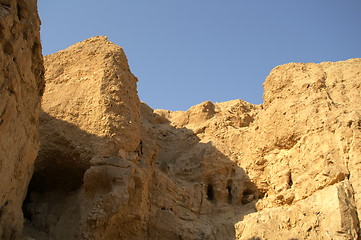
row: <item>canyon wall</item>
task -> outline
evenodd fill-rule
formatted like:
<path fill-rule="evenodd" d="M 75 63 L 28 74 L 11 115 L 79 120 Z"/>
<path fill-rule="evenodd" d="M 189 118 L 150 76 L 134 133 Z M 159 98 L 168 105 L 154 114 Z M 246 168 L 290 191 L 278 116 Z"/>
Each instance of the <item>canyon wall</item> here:
<path fill-rule="evenodd" d="M 95 37 L 76 44 L 60 52 L 44 57 L 46 86 L 44 91 L 44 72 L 39 35 L 39 21 L 36 8 L 36 1 L 0 0 L 0 91 L 1 95 L 0 110 L 0 239 L 7 239 L 150 239 L 360 239 L 361 178 L 361 106 L 361 59 L 314 64 L 292 63 L 275 67 L 264 83 L 264 104 L 255 105 L 239 100 L 220 103 L 204 102 L 185 111 L 154 110 L 139 100 L 136 87 L 137 79 L 131 72 L 123 49 L 108 41 L 106 37 Z M 40 104 L 42 94 L 42 111 Z"/>
<path fill-rule="evenodd" d="M 43 97 L 42 106 L 43 110 L 40 117 L 41 148 L 35 163 L 35 171 L 28 190 L 28 196 L 24 204 L 24 214 L 27 220 L 25 233 L 36 239 L 195 239 L 230 237 L 235 234 L 233 225 L 246 214 L 255 211 L 254 200 L 258 198 L 258 191 L 245 172 L 209 142 L 201 142 L 191 129 L 174 127 L 169 120 L 155 112 L 138 98 L 136 90 L 137 79 L 131 73 L 123 50 L 103 37 L 94 37 L 55 54 L 45 57 L 46 79 L 46 90 Z"/>
<path fill-rule="evenodd" d="M 36 1 L 14 0 L 0 0 L 0 123 L 0 177 L 1 181 L 0 188 L 0 239 L 13 239 L 19 237 L 23 223 L 22 203 L 26 195 L 28 184 L 33 172 L 33 164 L 37 155 L 39 145 L 38 120 L 40 105 L 40 99 L 44 89 L 43 68 L 39 31 L 40 20 L 37 14 L 37 8 Z"/>
<path fill-rule="evenodd" d="M 204 102 L 185 111 L 154 110 L 139 100 L 136 90 L 136 79 L 131 73 L 123 50 L 103 37 L 94 37 L 45 58 L 47 86 L 43 98 L 43 111 L 41 115 L 41 148 L 35 164 L 35 170 L 24 206 L 27 221 L 25 233 L 37 239 L 318 239 L 357 239 L 359 235 L 360 184 L 359 173 L 361 117 L 360 110 L 361 59 L 355 59 L 334 63 L 307 64 L 293 63 L 275 67 L 265 81 L 264 105 L 255 105 L 239 100 L 220 103 Z"/>
<path fill-rule="evenodd" d="M 359 172 L 361 120 L 360 110 L 361 59 L 351 59 L 346 61 L 334 63 L 328 62 L 317 64 L 291 63 L 274 68 L 264 83 L 264 104 L 251 107 L 240 100 L 217 104 L 204 103 L 184 112 L 156 111 L 169 118 L 173 125 L 192 129 L 202 141 L 209 141 L 245 171 L 260 192 L 260 198 L 256 204 L 257 213 L 250 214 L 235 225 L 237 239 L 248 239 L 252 238 L 271 239 L 359 239 L 359 212 L 360 207 L 359 188 Z M 205 116 L 202 121 L 194 121 L 193 116 Z M 249 125 L 244 124 L 248 121 Z"/>

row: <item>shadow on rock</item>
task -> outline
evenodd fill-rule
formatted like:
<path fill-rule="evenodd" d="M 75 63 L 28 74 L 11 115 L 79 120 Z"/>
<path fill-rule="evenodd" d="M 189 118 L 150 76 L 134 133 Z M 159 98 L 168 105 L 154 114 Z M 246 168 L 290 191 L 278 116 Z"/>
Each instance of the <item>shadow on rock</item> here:
<path fill-rule="evenodd" d="M 235 239 L 234 225 L 246 215 L 256 211 L 255 205 L 260 193 L 245 172 L 209 142 L 202 142 L 190 129 L 173 127 L 167 119 L 154 113 L 148 106 L 142 103 L 142 131 L 138 149 L 134 152 L 114 151 L 115 147 L 111 139 L 90 134 L 73 124 L 55 118 L 43 112 L 41 116 L 41 148 L 35 166 L 34 174 L 28 189 L 28 195 L 23 205 L 24 215 L 27 221 L 25 231 L 28 235 L 37 239 Z M 107 151 L 107 145 L 111 151 Z"/>
<path fill-rule="evenodd" d="M 156 161 L 157 169 L 151 185 L 152 199 L 153 204 L 150 209 L 150 226 L 149 235 L 150 239 L 235 239 L 235 233 L 234 224 L 242 220 L 245 215 L 256 211 L 255 204 L 259 197 L 259 193 L 255 185 L 246 174 L 244 170 L 218 150 L 211 142 L 201 142 L 192 130 L 185 128 L 177 128 L 171 125 L 168 119 L 156 113 L 143 103 L 142 108 L 143 126 L 153 133 L 153 138 L 157 141 L 158 153 Z"/>

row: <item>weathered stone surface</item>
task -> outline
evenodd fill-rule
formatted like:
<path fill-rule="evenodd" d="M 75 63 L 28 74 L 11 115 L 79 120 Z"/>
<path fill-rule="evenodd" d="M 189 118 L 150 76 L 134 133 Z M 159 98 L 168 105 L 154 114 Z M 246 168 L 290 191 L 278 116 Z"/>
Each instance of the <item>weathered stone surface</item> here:
<path fill-rule="evenodd" d="M 347 196 L 355 199 L 355 203 L 350 205 L 335 205 L 332 211 L 340 211 L 344 208 L 351 212 L 360 209 L 359 185 L 360 127 L 360 107 L 361 59 L 351 59 L 343 62 L 332 63 L 328 62 L 317 64 L 287 64 L 275 68 L 265 82 L 265 103 L 259 106 L 252 105 L 239 100 L 214 104 L 206 102 L 191 108 L 185 112 L 173 112 L 162 110 L 155 111 L 178 128 L 191 129 L 202 142 L 210 142 L 229 159 L 243 169 L 260 192 L 261 199 L 257 201 L 256 205 L 260 215 L 254 215 L 253 220 L 263 216 L 262 210 L 268 211 L 271 207 L 274 219 L 289 214 L 288 205 L 299 215 L 305 210 L 299 207 L 295 208 L 293 204 L 300 204 L 314 194 L 327 187 L 349 179 L 352 191 Z M 343 239 L 355 239 L 355 233 L 359 231 L 357 217 L 356 224 L 351 224 L 348 232 L 343 230 L 340 226 L 345 223 L 341 221 L 341 225 L 333 225 L 327 230 L 332 232 L 331 236 Z M 247 233 L 242 239 L 249 237 L 261 237 L 267 235 L 264 239 L 278 239 L 279 227 L 276 222 L 272 225 L 267 225 L 267 231 L 258 236 L 256 232 Z M 296 234 L 292 237 L 303 239 L 306 235 Z M 342 233 L 339 237 L 336 232 Z"/>
<path fill-rule="evenodd" d="M 36 1 L 10 0 L 0 0 L 0 183 L 0 239 L 13 239 L 22 231 L 23 218 L 21 206 L 26 194 L 26 190 L 33 171 L 33 164 L 36 157 L 39 145 L 38 124 L 38 117 L 40 105 L 40 99 L 43 92 L 44 84 L 43 75 L 44 71 L 41 50 L 39 31 L 40 20 L 37 14 L 37 8 Z"/>
<path fill-rule="evenodd" d="M 41 115 L 41 149 L 35 164 L 35 172 L 29 188 L 29 197 L 24 204 L 25 213 L 28 219 L 32 220 L 27 227 L 27 232 L 34 237 L 50 239 L 70 239 L 76 236 L 93 239 L 99 239 L 107 228 L 111 215 L 121 215 L 121 209 L 124 204 L 121 199 L 128 202 L 127 187 L 116 188 L 124 184 L 134 184 L 134 175 L 137 168 L 132 162 L 140 162 L 141 132 L 140 114 L 139 107 L 140 103 L 136 90 L 136 78 L 131 74 L 126 58 L 122 49 L 110 42 L 104 37 L 96 37 L 86 40 L 58 53 L 45 57 L 47 86 L 43 99 L 43 111 Z M 104 213 L 96 214 L 97 209 L 101 209 Z M 109 204 L 113 210 L 104 210 Z M 106 226 L 99 224 L 101 217 Z M 126 204 L 128 211 L 135 211 Z M 59 195 L 59 199 L 53 199 L 54 195 Z M 98 230 L 89 230 L 96 226 Z M 41 232 L 48 232 L 46 236 Z"/>
<path fill-rule="evenodd" d="M 35 239 L 291 239 L 360 239 L 361 180 L 361 59 L 314 64 L 292 63 L 275 67 L 264 83 L 264 105 L 255 105 L 239 100 L 220 103 L 204 102 L 185 111 L 154 110 L 139 101 L 136 89 L 137 80 L 131 73 L 123 50 L 103 37 L 94 37 L 45 58 L 47 85 L 43 99 L 43 110 L 40 114 L 41 149 L 38 154 L 39 140 L 38 132 L 40 99 L 44 90 L 43 69 L 36 1 L 0 0 L 0 170 L 0 239 L 27 239 L 21 233 L 25 216 L 25 235 Z M 33 164 L 37 154 L 33 176 Z"/>
<path fill-rule="evenodd" d="M 35 173 L 29 189 L 29 197 L 24 206 L 28 220 L 27 233 L 37 239 L 292 239 L 357 239 L 359 235 L 360 181 L 360 112 L 361 59 L 354 59 L 336 63 L 304 64 L 287 64 L 275 68 L 265 82 L 264 105 L 255 105 L 239 100 L 222 103 L 204 102 L 185 111 L 154 110 L 139 101 L 136 92 L 136 78 L 131 74 L 123 50 L 102 37 L 95 37 L 45 58 L 47 85 L 43 101 L 44 111 L 41 115 L 42 144 L 35 167 Z"/>
<path fill-rule="evenodd" d="M 139 101 L 135 86 L 136 80 L 130 72 L 122 49 L 109 42 L 103 37 L 94 37 L 53 55 L 45 57 L 47 85 L 43 100 L 43 112 L 41 116 L 41 149 L 35 165 L 35 172 L 29 188 L 28 198 L 24 205 L 25 213 L 29 222 L 26 229 L 27 234 L 38 239 L 154 239 L 162 238 L 207 239 L 232 238 L 235 233 L 234 224 L 246 214 L 255 211 L 255 201 L 258 197 L 258 191 L 245 172 L 210 143 L 202 142 L 190 129 L 173 127 L 170 121 Z M 240 125 L 249 125 L 247 113 L 244 120 L 235 120 L 233 124 Z M 197 117 L 197 107 L 193 111 L 192 125 L 203 120 Z M 239 100 L 239 104 L 250 105 Z"/>
<path fill-rule="evenodd" d="M 140 140 L 140 125 L 139 100 L 136 89 L 137 80 L 130 71 L 125 54 L 120 47 L 110 42 L 104 37 L 95 37 L 72 46 L 67 49 L 45 57 L 46 66 L 46 91 L 43 98 L 42 107 L 48 115 L 74 125 L 90 134 L 96 136 L 98 140 L 87 144 L 94 152 L 105 156 L 116 155 L 120 149 L 126 152 L 134 152 L 138 147 Z M 89 140 L 75 135 L 73 141 L 83 145 Z"/>
<path fill-rule="evenodd" d="M 291 206 L 285 206 L 265 209 L 259 212 L 251 214 L 245 217 L 244 220 L 236 224 L 237 233 L 236 239 L 279 239 L 358 239 L 358 222 L 353 194 L 353 190 L 348 180 L 325 188 L 315 193 L 309 197 L 296 203 Z"/>
<path fill-rule="evenodd" d="M 243 169 L 239 167 L 215 147 L 212 142 L 203 142 L 189 129 L 176 127 L 158 112 L 164 111 L 153 111 L 144 104 L 142 109 L 143 121 L 143 126 L 151 129 L 158 148 L 155 173 L 150 186 L 150 205 L 148 239 L 233 239 L 235 235 L 234 224 L 247 214 L 255 211 L 255 199 L 258 199 L 258 191 Z"/>

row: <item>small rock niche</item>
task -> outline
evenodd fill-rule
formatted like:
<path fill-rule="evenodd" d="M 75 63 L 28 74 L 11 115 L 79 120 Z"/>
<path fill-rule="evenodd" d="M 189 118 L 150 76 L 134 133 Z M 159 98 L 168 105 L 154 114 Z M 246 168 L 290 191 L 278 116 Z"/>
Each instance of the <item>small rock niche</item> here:
<path fill-rule="evenodd" d="M 211 201 L 212 202 L 215 200 L 214 195 L 214 189 L 213 184 L 208 184 L 207 187 L 207 200 Z"/>

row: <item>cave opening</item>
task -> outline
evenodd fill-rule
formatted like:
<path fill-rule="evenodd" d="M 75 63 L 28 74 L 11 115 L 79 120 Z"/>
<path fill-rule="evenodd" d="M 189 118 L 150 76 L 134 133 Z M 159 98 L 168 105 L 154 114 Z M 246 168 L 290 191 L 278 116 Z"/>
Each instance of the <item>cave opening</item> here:
<path fill-rule="evenodd" d="M 233 200 L 232 191 L 232 187 L 231 186 L 227 186 L 228 196 L 228 203 L 231 204 L 232 204 L 232 198 Z"/>
<path fill-rule="evenodd" d="M 31 222 L 31 224 L 38 225 L 39 219 L 42 217 L 39 215 L 46 215 L 51 209 L 54 204 L 60 204 L 63 197 L 64 199 L 68 196 L 79 189 L 83 183 L 83 176 L 87 168 L 76 161 L 74 161 L 74 155 L 69 155 L 59 151 L 49 151 L 38 156 L 38 157 L 35 163 L 35 169 L 27 190 L 27 194 L 22 204 L 23 215 L 26 221 Z"/>
<path fill-rule="evenodd" d="M 208 184 L 207 187 L 207 200 L 212 201 L 214 201 L 214 191 L 213 186 L 212 184 Z"/>
<path fill-rule="evenodd" d="M 252 190 L 248 188 L 246 188 L 243 192 L 242 203 L 245 204 L 252 202 L 255 198 L 255 192 Z"/>
<path fill-rule="evenodd" d="M 227 188 L 228 194 L 228 203 L 231 204 L 232 204 L 233 199 L 232 190 L 233 181 L 230 179 L 229 181 L 228 179 L 226 190 Z"/>

